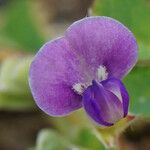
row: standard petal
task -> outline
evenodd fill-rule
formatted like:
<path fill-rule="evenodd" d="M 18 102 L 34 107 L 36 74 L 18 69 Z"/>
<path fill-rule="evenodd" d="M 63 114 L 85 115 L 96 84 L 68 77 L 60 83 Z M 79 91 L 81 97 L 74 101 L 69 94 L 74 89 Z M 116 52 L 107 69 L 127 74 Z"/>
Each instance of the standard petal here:
<path fill-rule="evenodd" d="M 81 67 L 80 62 L 76 56 L 74 54 L 65 38 L 60 38 L 45 44 L 40 50 L 35 57 L 31 65 L 30 70 L 29 81 L 31 90 L 34 98 L 37 104 L 43 111 L 52 116 L 63 116 L 81 107 L 81 96 L 75 93 L 72 88 L 73 84 L 84 80 L 84 75 L 82 75 L 82 71 L 80 74 L 80 70 L 84 70 Z"/>
<path fill-rule="evenodd" d="M 106 67 L 109 74 L 109 77 L 113 76 L 114 77 L 120 78 L 122 77 L 130 71 L 135 64 L 137 60 L 137 44 L 135 39 L 132 33 L 123 25 L 117 21 L 111 18 L 107 17 L 88 17 L 76 22 L 68 28 L 67 32 L 66 33 L 66 37 L 72 46 L 72 47 L 81 58 L 89 67 L 89 71 L 88 71 L 92 77 L 96 74 L 97 68 L 101 65 L 107 66 Z"/>
<path fill-rule="evenodd" d="M 129 102 L 129 96 L 127 91 L 124 85 L 121 80 L 120 80 L 116 78 L 112 78 L 105 80 L 100 83 L 104 86 L 104 88 L 110 91 L 116 95 L 122 103 L 123 104 L 124 116 L 124 117 L 126 116 L 128 112 Z"/>
<path fill-rule="evenodd" d="M 86 89 L 83 94 L 83 105 L 87 113 L 93 120 L 99 124 L 107 126 L 113 125 L 116 121 L 120 120 L 123 116 L 123 108 L 122 104 L 119 99 L 118 99 L 116 95 L 115 95 L 111 92 L 105 89 L 102 84 L 98 83 L 95 81 L 93 81 L 93 84 Z"/>

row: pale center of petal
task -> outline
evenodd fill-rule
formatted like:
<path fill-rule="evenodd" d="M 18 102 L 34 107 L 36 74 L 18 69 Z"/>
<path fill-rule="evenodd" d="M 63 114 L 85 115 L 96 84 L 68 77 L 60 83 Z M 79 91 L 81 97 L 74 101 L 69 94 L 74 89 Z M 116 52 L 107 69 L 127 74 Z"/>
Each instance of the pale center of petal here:
<path fill-rule="evenodd" d="M 100 81 L 105 80 L 108 78 L 108 73 L 106 67 L 104 65 L 100 65 L 97 71 L 97 74 L 98 78 Z"/>
<path fill-rule="evenodd" d="M 102 81 L 107 79 L 108 77 L 108 73 L 106 67 L 104 65 L 100 65 L 98 69 L 97 70 L 97 77 L 99 81 Z M 77 94 L 82 95 L 85 89 L 93 83 L 75 83 L 72 87 L 72 88 Z"/>

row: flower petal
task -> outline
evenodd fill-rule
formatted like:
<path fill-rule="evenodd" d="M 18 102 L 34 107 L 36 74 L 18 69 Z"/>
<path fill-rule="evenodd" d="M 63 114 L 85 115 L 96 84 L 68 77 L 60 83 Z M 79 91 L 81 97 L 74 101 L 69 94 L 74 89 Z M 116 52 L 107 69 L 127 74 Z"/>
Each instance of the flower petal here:
<path fill-rule="evenodd" d="M 113 125 L 116 121 L 120 120 L 123 116 L 123 109 L 121 101 L 118 99 L 116 95 L 115 95 L 111 92 L 105 89 L 102 84 L 98 83 L 95 81 L 93 81 L 93 84 L 86 89 L 83 94 L 83 105 L 87 113 L 93 120 L 99 124 L 107 126 Z"/>
<path fill-rule="evenodd" d="M 132 33 L 123 25 L 117 21 L 111 18 L 107 17 L 88 17 L 76 22 L 68 28 L 67 32 L 66 33 L 66 37 L 72 46 L 73 49 L 79 54 L 82 59 L 89 67 L 91 71 L 91 76 L 94 76 L 97 69 L 100 65 L 102 65 L 106 66 L 109 76 L 120 78 L 127 74 L 135 64 L 137 60 L 137 44 L 135 39 Z"/>
<path fill-rule="evenodd" d="M 46 43 L 37 54 L 34 60 L 31 65 L 30 70 L 29 81 L 33 96 L 38 106 L 44 111 L 48 114 L 52 116 L 63 116 L 81 107 L 81 96 L 75 93 L 72 89 L 72 85 L 77 82 L 78 84 L 78 80 L 82 81 L 84 75 L 80 74 L 80 63 L 74 54 L 65 38 L 61 38 L 55 40 L 51 42 Z"/>
<path fill-rule="evenodd" d="M 121 81 L 122 80 L 120 80 L 116 78 L 111 78 L 106 80 L 105 80 L 101 82 L 105 89 L 106 89 L 112 92 L 113 93 L 119 98 L 123 105 L 124 114 L 124 118 L 126 116 L 128 112 L 129 100 L 129 96 L 127 91 L 124 85 Z"/>

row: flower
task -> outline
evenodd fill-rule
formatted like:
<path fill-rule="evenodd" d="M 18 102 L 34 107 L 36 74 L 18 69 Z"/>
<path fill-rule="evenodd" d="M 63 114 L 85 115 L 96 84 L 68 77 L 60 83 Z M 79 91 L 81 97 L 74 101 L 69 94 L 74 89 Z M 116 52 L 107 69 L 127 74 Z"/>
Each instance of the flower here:
<path fill-rule="evenodd" d="M 123 25 L 114 19 L 107 17 L 100 17 L 88 17 L 74 23 L 68 28 L 63 37 L 56 39 L 45 44 L 36 55 L 31 65 L 30 69 L 29 82 L 32 93 L 36 103 L 42 110 L 51 116 L 64 116 L 82 107 L 83 107 L 90 118 L 100 125 L 110 126 L 122 118 L 126 116 L 128 112 L 129 98 L 127 91 L 121 80 L 133 67 L 137 60 L 137 43 L 132 33 Z"/>

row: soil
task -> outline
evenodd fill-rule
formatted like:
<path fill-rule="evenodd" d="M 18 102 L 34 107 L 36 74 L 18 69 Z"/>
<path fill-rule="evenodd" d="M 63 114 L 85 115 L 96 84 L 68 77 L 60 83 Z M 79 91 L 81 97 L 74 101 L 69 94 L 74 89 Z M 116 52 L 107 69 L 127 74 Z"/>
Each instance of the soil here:
<path fill-rule="evenodd" d="M 51 126 L 47 119 L 46 120 L 47 116 L 44 115 L 39 112 L 17 112 L 0 111 L 0 150 L 26 150 L 30 147 L 34 146 L 38 132 L 43 128 L 50 128 Z"/>

